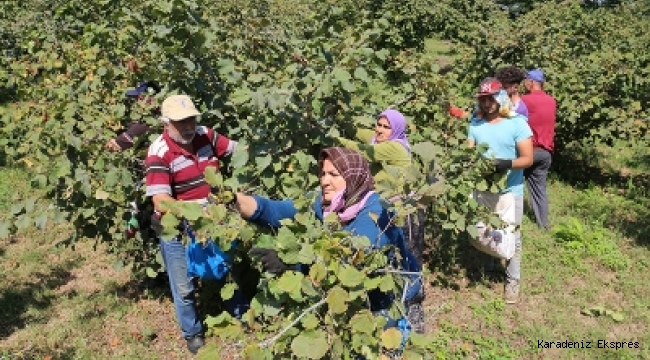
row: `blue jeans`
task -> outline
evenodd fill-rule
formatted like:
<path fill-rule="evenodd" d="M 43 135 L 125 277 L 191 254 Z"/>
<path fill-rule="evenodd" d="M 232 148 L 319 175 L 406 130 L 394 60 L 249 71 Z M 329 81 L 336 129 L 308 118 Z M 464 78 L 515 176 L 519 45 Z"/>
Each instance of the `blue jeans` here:
<path fill-rule="evenodd" d="M 169 241 L 160 238 L 160 243 L 161 253 L 168 276 L 174 304 L 177 320 L 180 325 L 183 337 L 188 338 L 196 335 L 202 333 L 203 329 L 201 320 L 199 317 L 195 303 L 194 286 L 192 279 L 188 275 L 187 266 L 186 249 L 179 237 Z"/>

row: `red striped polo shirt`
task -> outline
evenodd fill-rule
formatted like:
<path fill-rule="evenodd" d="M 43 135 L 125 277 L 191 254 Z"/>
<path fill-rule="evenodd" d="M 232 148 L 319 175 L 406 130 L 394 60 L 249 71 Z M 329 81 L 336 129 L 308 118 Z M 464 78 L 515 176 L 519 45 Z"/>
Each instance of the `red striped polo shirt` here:
<path fill-rule="evenodd" d="M 168 194 L 178 200 L 199 200 L 207 198 L 210 192 L 210 187 L 205 180 L 204 171 L 208 166 L 219 167 L 218 159 L 232 153 L 237 143 L 223 136 L 218 134 L 208 127 L 200 126 L 192 142 L 194 153 L 190 153 L 180 147 L 176 142 L 171 139 L 166 130 L 150 145 L 145 162 L 146 170 L 146 195 L 151 196 L 159 194 Z"/>

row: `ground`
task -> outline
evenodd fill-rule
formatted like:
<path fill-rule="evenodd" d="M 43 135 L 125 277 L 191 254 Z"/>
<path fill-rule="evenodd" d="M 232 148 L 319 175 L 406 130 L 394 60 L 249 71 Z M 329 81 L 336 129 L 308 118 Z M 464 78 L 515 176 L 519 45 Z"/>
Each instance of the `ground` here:
<path fill-rule="evenodd" d="M 482 265 L 484 257 L 468 246 L 458 253 L 454 267 L 436 270 L 436 263 L 428 277 L 426 307 L 429 334 L 433 336 L 440 350 L 430 358 L 613 358 L 650 358 L 650 316 L 648 299 L 650 295 L 650 252 L 647 237 L 648 202 L 646 178 L 648 162 L 642 150 L 622 146 L 616 149 L 603 148 L 599 153 L 600 163 L 588 162 L 601 170 L 601 177 L 591 176 L 581 180 L 554 173 L 549 183 L 552 230 L 544 233 L 537 228 L 530 213 L 523 221 L 524 257 L 521 302 L 516 305 L 507 305 L 502 301 L 503 267 L 492 273 L 484 273 Z M 171 300 L 164 282 L 134 280 L 128 268 L 118 269 L 112 265 L 117 259 L 93 242 L 80 242 L 74 249 L 55 246 L 70 230 L 65 228 L 51 228 L 46 231 L 29 230 L 0 243 L 0 359 L 191 359 L 177 328 Z M 30 191 L 23 171 L 1 169 L 0 210 L 7 210 L 14 195 Z M 591 349 L 539 348 L 539 341 L 591 342 Z M 639 348 L 621 349 L 598 348 L 598 340 L 638 342 Z M 220 344 L 223 359 L 235 358 L 235 351 Z M 593 158 L 593 154 L 583 154 L 575 158 L 576 163 Z"/>
<path fill-rule="evenodd" d="M 648 190 L 650 162 L 647 148 L 628 143 L 619 143 L 614 148 L 589 146 L 570 149 L 572 156 L 563 164 L 554 165 L 549 183 L 552 230 L 544 233 L 535 225 L 531 213 L 526 216 L 522 227 L 524 246 L 523 277 L 520 304 L 506 305 L 501 298 L 503 290 L 503 267 L 490 274 L 483 271 L 484 256 L 474 250 L 460 237 L 461 248 L 447 266 L 432 262 L 427 280 L 427 333 L 433 337 L 438 350 L 427 358 L 596 359 L 650 358 L 650 286 L 650 258 Z M 56 245 L 70 233 L 69 227 L 49 228 L 45 231 L 29 229 L 0 242 L 0 359 L 191 359 L 179 334 L 166 281 L 137 281 L 128 268 L 112 267 L 118 258 L 100 244 L 80 242 L 73 248 Z M 8 212 L 14 198 L 25 197 L 32 192 L 25 172 L 17 169 L 0 168 L 0 211 Z M 430 38 L 426 44 L 427 52 L 444 66 L 454 62 L 448 43 Z M 607 349 L 598 347 L 598 340 L 638 342 L 639 348 Z M 591 349 L 540 348 L 540 343 L 574 341 L 585 347 L 591 341 Z M 221 359 L 236 358 L 235 346 L 219 343 Z"/>

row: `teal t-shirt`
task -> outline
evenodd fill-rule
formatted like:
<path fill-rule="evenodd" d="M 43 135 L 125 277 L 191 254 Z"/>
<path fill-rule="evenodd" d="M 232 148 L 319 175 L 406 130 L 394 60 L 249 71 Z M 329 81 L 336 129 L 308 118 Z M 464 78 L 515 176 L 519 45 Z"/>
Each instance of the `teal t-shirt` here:
<path fill-rule="evenodd" d="M 490 147 L 483 155 L 490 158 L 495 158 L 513 160 L 518 158 L 517 143 L 533 136 L 532 132 L 527 122 L 527 118 L 519 114 L 510 118 L 506 118 L 495 124 L 491 124 L 481 118 L 473 117 L 470 123 L 468 135 L 469 139 L 474 141 L 476 145 L 484 143 Z M 523 184 L 524 178 L 522 169 L 509 169 L 506 180 L 507 192 L 511 192 L 516 196 L 523 196 Z"/>

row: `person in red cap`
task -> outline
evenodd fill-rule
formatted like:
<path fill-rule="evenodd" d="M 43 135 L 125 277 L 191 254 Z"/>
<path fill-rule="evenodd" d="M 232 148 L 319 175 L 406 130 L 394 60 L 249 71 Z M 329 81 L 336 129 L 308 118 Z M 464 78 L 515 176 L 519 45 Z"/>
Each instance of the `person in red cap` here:
<path fill-rule="evenodd" d="M 527 73 L 524 83 L 528 93 L 522 97 L 529 111 L 529 118 L 528 123 L 532 130 L 533 136 L 534 159 L 531 167 L 525 170 L 524 174 L 529 192 L 531 205 L 535 215 L 537 224 L 544 229 L 549 229 L 548 216 L 548 200 L 546 184 L 549 169 L 552 162 L 552 154 L 554 150 L 554 141 L 557 105 L 556 100 L 550 95 L 544 91 L 543 86 L 545 79 L 544 73 L 539 69 L 534 69 Z"/>
<path fill-rule="evenodd" d="M 478 110 L 472 116 L 468 133 L 468 144 L 471 148 L 478 144 L 487 144 L 489 148 L 483 155 L 488 158 L 492 158 L 494 163 L 494 172 L 506 174 L 506 188 L 497 194 L 475 191 L 473 195 L 475 199 L 496 213 L 498 209 L 509 208 L 514 210 L 507 218 L 500 212 L 501 219 L 514 225 L 520 224 L 523 216 L 523 170 L 531 165 L 533 161 L 532 132 L 524 116 L 515 112 L 507 92 L 503 88 L 502 84 L 496 78 L 486 78 L 480 84 L 476 96 L 478 104 Z M 505 302 L 511 304 L 518 302 L 522 248 L 520 231 L 516 231 L 515 236 L 515 252 L 513 257 L 508 260 L 506 272 L 507 280 L 504 291 Z M 481 199 L 496 199 L 495 203 L 482 202 Z"/>

